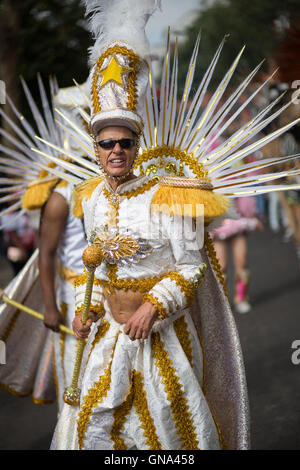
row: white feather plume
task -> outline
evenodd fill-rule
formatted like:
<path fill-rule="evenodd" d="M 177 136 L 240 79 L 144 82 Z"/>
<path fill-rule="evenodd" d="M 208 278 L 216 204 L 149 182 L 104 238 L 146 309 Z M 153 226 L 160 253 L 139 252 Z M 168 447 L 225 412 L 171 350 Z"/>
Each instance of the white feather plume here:
<path fill-rule="evenodd" d="M 95 45 L 89 49 L 90 57 L 90 64 L 93 65 L 102 53 L 102 51 L 115 41 L 128 43 L 139 56 L 144 57 L 149 54 L 149 44 L 145 32 L 145 27 L 150 17 L 156 10 L 161 8 L 161 0 L 83 0 L 86 10 L 86 16 L 89 17 L 89 28 L 95 39 Z"/>

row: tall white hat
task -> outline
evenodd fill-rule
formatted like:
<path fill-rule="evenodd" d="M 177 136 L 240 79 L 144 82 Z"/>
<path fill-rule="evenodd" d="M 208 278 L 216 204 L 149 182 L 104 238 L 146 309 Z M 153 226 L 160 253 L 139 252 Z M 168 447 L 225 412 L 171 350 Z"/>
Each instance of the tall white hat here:
<path fill-rule="evenodd" d="M 122 125 L 131 129 L 139 135 L 144 126 L 142 116 L 146 91 L 149 81 L 147 58 L 149 54 L 149 45 L 145 33 L 145 27 L 149 18 L 160 5 L 160 0 L 86 0 L 86 13 L 90 18 L 90 29 L 95 38 L 95 44 L 90 50 L 90 63 L 92 67 L 90 72 L 91 94 L 91 130 L 95 136 L 101 129 L 110 125 Z"/>

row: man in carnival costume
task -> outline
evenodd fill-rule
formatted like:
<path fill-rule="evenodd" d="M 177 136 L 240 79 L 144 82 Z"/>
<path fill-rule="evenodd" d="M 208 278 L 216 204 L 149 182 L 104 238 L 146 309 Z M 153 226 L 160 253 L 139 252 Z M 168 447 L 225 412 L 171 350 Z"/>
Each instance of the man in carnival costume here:
<path fill-rule="evenodd" d="M 76 317 L 73 324 L 76 337 L 81 340 L 88 338 L 83 357 L 80 380 L 81 391 L 80 400 L 74 386 L 65 392 L 65 404 L 51 443 L 51 449 L 143 449 L 147 450 L 174 449 L 249 449 L 249 420 L 246 382 L 239 339 L 224 287 L 224 282 L 209 235 L 205 229 L 203 248 L 195 242 L 194 226 L 199 220 L 199 204 L 203 204 L 205 225 L 226 212 L 229 205 L 226 197 L 252 192 L 251 184 L 256 184 L 256 191 L 265 191 L 253 177 L 239 177 L 252 169 L 252 164 L 242 165 L 235 172 L 230 168 L 233 163 L 275 137 L 275 133 L 262 140 L 245 145 L 273 116 L 264 119 L 271 105 L 210 153 L 212 143 L 243 108 L 245 103 L 223 124 L 226 117 L 259 67 L 250 74 L 219 110 L 217 106 L 235 69 L 242 52 L 237 57 L 199 118 L 200 105 L 224 43 L 220 45 L 188 109 L 187 105 L 192 85 L 199 42 L 198 37 L 192 57 L 181 104 L 177 113 L 177 49 L 171 71 L 169 40 L 163 69 L 160 102 L 158 107 L 145 30 L 146 22 L 159 4 L 153 0 L 136 2 L 132 0 L 86 1 L 87 14 L 91 16 L 91 29 L 97 39 L 91 51 L 91 115 L 90 126 L 95 155 L 104 176 L 88 179 L 75 189 L 76 211 L 83 211 L 86 236 L 91 247 L 100 250 L 102 262 L 96 269 L 93 289 L 91 294 L 89 267 L 76 281 Z M 81 320 L 81 315 L 88 307 L 90 312 L 87 322 Z M 263 162 L 262 167 L 273 164 L 277 158 Z M 291 124 L 277 131 L 277 135 L 285 131 Z M 263 176 L 273 180 L 274 174 Z M 86 302 L 88 290 L 92 298 Z"/>
<path fill-rule="evenodd" d="M 84 155 L 83 150 L 74 140 L 70 141 L 70 132 L 65 126 L 62 130 L 54 121 L 52 108 L 47 99 L 43 84 L 39 76 L 38 80 L 43 108 L 43 114 L 38 109 L 24 81 L 23 87 L 40 135 L 38 139 L 34 130 L 22 115 L 11 105 L 20 121 L 20 127 L 11 124 L 17 136 L 13 137 L 5 133 L 15 148 L 1 148 L 2 152 L 11 158 L 1 157 L 2 170 L 11 176 L 11 168 L 17 168 L 19 173 L 17 179 L 9 178 L 2 182 L 8 185 L 7 192 L 11 195 L 3 197 L 16 201 L 14 205 L 21 213 L 41 209 L 39 250 L 37 250 L 20 273 L 4 291 L 8 297 L 44 314 L 44 325 L 39 321 L 8 304 L 1 305 L 0 330 L 0 338 L 6 342 L 7 364 L 1 367 L 0 374 L 1 387 L 17 396 L 25 396 L 31 393 L 35 404 L 51 402 L 55 398 L 54 387 L 55 383 L 58 405 L 61 409 L 63 390 L 70 381 L 74 362 L 76 340 L 72 335 L 60 330 L 62 324 L 70 329 L 74 312 L 74 281 L 83 269 L 81 256 L 86 244 L 85 237 L 81 220 L 74 217 L 72 210 L 72 194 L 74 177 L 66 181 L 61 178 L 62 169 L 59 165 L 62 154 L 58 155 L 55 146 L 62 146 L 66 155 L 71 150 L 73 155 Z M 58 90 L 54 81 L 50 81 L 54 104 L 75 122 L 79 119 L 72 101 L 76 96 L 76 102 L 84 105 L 84 88 L 75 87 Z M 51 140 L 51 147 L 43 142 L 45 138 Z M 47 333 L 45 326 L 57 333 Z M 53 162 L 48 163 L 49 151 Z M 3 118 L 8 120 L 7 116 L 2 112 Z M 50 166 L 53 173 L 49 173 Z"/>

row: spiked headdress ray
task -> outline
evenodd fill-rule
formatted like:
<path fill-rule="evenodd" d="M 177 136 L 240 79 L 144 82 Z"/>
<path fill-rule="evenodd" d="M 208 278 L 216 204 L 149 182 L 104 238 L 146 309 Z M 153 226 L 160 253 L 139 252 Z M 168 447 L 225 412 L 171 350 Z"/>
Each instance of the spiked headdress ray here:
<path fill-rule="evenodd" d="M 298 169 L 277 172 L 265 170 L 270 167 L 299 158 L 299 154 L 295 155 L 276 155 L 272 158 L 246 163 L 244 159 L 287 131 L 300 121 L 300 117 L 266 135 L 262 135 L 261 131 L 291 105 L 292 101 L 277 108 L 282 95 L 258 111 L 256 115 L 230 133 L 231 125 L 238 122 L 242 112 L 268 84 L 276 71 L 253 91 L 249 91 L 249 85 L 262 65 L 263 61 L 250 72 L 226 99 L 225 92 L 241 58 L 244 48 L 239 53 L 206 104 L 204 98 L 209 86 L 226 38 L 220 44 L 196 91 L 192 97 L 193 81 L 200 42 L 199 34 L 192 54 L 182 97 L 178 101 L 178 49 L 176 44 L 172 65 L 171 60 L 169 36 L 161 76 L 159 104 L 156 92 L 156 85 L 151 62 L 148 59 L 148 86 L 142 113 L 145 125 L 142 133 L 141 146 L 134 170 L 136 175 L 151 175 L 160 180 L 160 188 L 154 201 L 156 205 L 161 203 L 190 202 L 204 203 L 207 217 L 215 217 L 227 211 L 227 198 L 291 189 L 300 189 L 300 185 L 269 184 L 274 180 L 299 174 Z M 81 136 L 89 150 L 89 155 L 93 158 L 93 139 L 88 132 L 82 131 Z M 100 176 L 96 165 L 76 157 L 76 163 Z M 247 89 L 248 97 L 241 104 L 239 98 Z M 76 134 L 78 128 L 71 121 L 67 121 Z M 88 121 L 87 116 L 78 105 L 78 112 Z M 264 170 L 262 175 L 252 176 L 256 170 Z M 65 115 L 59 113 L 63 120 L 67 119 Z M 221 136 L 223 141 L 216 145 Z"/>
<path fill-rule="evenodd" d="M 3 176 L 0 180 L 0 204 L 10 205 L 0 211 L 0 217 L 12 211 L 17 212 L 17 218 L 29 210 L 39 209 L 48 199 L 54 186 L 58 184 L 60 180 L 75 183 L 81 181 L 83 169 L 76 168 L 69 162 L 66 154 L 62 153 L 59 149 L 63 149 L 67 154 L 71 148 L 73 158 L 79 151 L 71 131 L 67 132 L 67 125 L 58 127 L 53 110 L 53 103 L 59 91 L 55 78 L 49 78 L 50 92 L 51 97 L 49 101 L 42 78 L 38 74 L 38 83 L 41 105 L 40 110 L 25 81 L 21 78 L 22 85 L 33 119 L 33 123 L 29 122 L 17 109 L 8 95 L 7 100 L 18 121 L 15 124 L 1 108 L 0 113 L 2 119 L 6 121 L 12 132 L 0 128 L 0 135 L 6 139 L 10 145 L 0 145 L 0 169 Z M 66 172 L 65 167 L 70 164 L 72 168 L 72 173 Z M 86 171 L 84 176 L 89 177 L 95 173 Z M 58 103 L 60 107 L 66 113 L 65 107 Z M 53 159 L 49 163 L 49 156 Z M 60 165 L 64 161 L 64 168 Z M 74 175 L 80 175 L 79 179 Z"/>

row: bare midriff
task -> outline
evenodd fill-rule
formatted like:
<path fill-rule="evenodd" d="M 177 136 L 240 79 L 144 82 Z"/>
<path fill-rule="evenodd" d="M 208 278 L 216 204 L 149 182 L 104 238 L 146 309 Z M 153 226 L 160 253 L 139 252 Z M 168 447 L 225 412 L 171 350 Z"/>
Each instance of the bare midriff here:
<path fill-rule="evenodd" d="M 121 290 L 113 288 L 109 293 L 105 292 L 104 296 L 107 302 L 111 313 L 116 322 L 122 324 L 126 323 L 143 303 L 143 294 L 139 292 L 135 292 L 130 290 Z"/>

